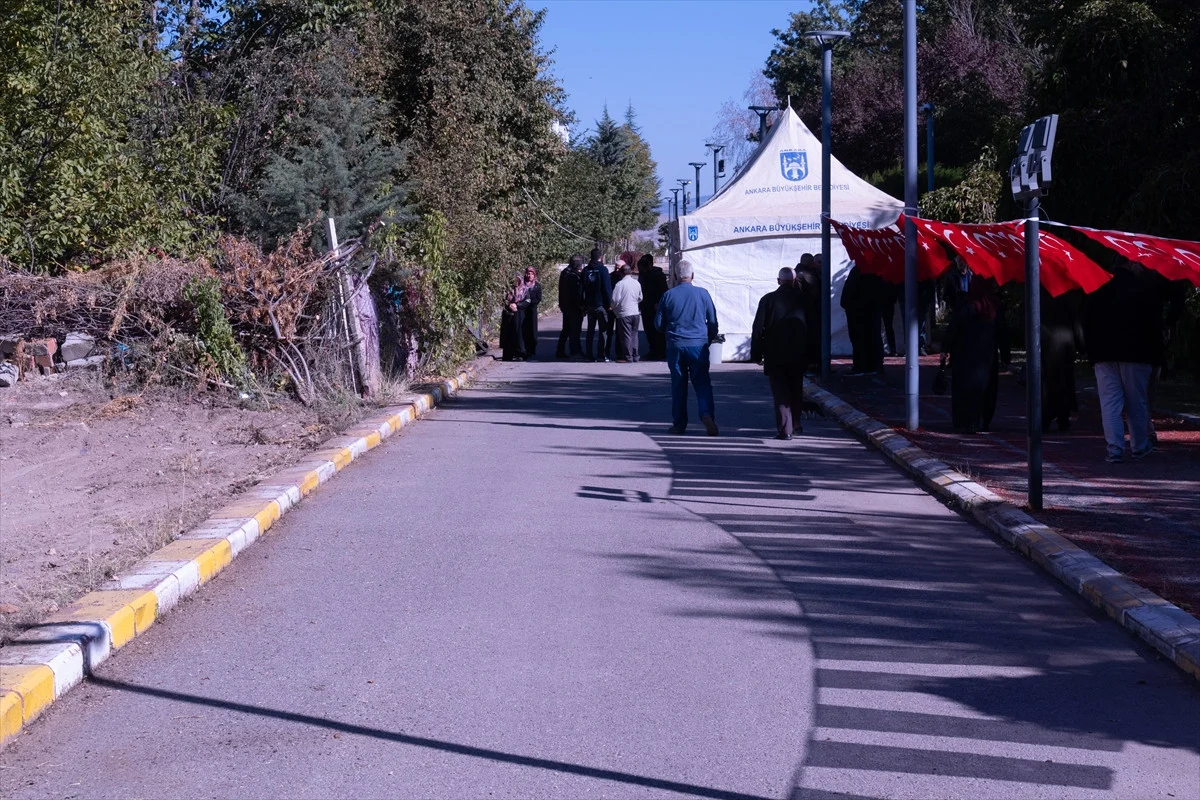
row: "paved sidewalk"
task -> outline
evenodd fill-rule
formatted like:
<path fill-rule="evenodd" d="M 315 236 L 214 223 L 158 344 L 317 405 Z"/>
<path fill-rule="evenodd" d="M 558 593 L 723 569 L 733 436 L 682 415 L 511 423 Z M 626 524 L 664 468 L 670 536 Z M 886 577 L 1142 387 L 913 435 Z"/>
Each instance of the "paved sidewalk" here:
<path fill-rule="evenodd" d="M 1105 451 L 1094 384 L 1081 380 L 1078 394 L 1080 409 L 1068 434 L 1054 430 L 1044 435 L 1044 511 L 1032 515 L 1148 589 L 1200 617 L 1200 428 L 1195 421 L 1155 414 L 1160 447 L 1146 459 L 1113 465 L 1104 461 Z M 1025 391 L 1013 373 L 1001 373 L 997 413 L 990 433 L 969 436 L 953 433 L 950 423 L 950 397 L 934 395 L 930 390 L 938 356 L 921 358 L 921 429 L 903 434 L 915 444 L 1019 506 L 1027 507 Z M 904 427 L 905 413 L 903 358 L 888 358 L 884 376 L 848 376 L 849 362 L 836 359 L 827 389 L 864 413 L 898 429 Z"/>
<path fill-rule="evenodd" d="M 662 364 L 538 364 L 494 364 L 474 387 L 350 465 L 322 491 L 293 510 L 200 592 L 136 639 L 0 753 L 0 795 L 8 798 L 172 796 L 176 797 L 665 798 L 1115 798 L 1200 796 L 1200 687 L 1039 570 L 930 496 L 830 419 L 805 420 L 805 436 L 775 442 L 765 378 L 751 365 L 724 365 L 714 373 L 721 437 L 666 435 L 669 385 Z"/>

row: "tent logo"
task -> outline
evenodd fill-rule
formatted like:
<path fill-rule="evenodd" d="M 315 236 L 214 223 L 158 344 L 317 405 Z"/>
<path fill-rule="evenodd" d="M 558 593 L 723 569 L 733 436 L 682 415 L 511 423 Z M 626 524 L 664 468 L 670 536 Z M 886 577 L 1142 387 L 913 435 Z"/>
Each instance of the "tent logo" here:
<path fill-rule="evenodd" d="M 689 241 L 693 242 L 697 241 L 698 237 L 698 226 L 689 225 L 687 229 L 687 236 Z"/>
<path fill-rule="evenodd" d="M 785 150 L 780 152 L 781 172 L 783 177 L 790 181 L 802 181 L 808 176 L 808 163 L 806 151 L 799 151 Z"/>

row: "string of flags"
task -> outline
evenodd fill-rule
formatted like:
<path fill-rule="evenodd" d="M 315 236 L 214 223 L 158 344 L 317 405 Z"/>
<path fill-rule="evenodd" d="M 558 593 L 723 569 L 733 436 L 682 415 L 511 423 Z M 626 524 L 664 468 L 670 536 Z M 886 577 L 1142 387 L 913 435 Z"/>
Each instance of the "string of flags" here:
<path fill-rule="evenodd" d="M 999 284 L 1025 281 L 1024 221 L 1018 220 L 989 224 L 956 224 L 911 217 L 917 232 L 918 280 L 936 279 L 952 264 L 952 256 L 958 255 L 975 274 L 996 279 Z M 1073 231 L 1108 250 L 1144 265 L 1170 280 L 1186 280 L 1200 287 L 1200 243 L 1136 234 L 1048 223 L 1060 231 Z M 1063 236 L 1039 226 L 1040 277 L 1043 287 L 1054 297 L 1076 288 L 1090 294 L 1109 280 L 1111 274 Z M 895 226 L 879 229 L 860 229 L 830 220 L 848 254 L 863 271 L 895 284 L 904 282 L 905 240 L 903 229 L 907 217 L 902 215 Z"/>

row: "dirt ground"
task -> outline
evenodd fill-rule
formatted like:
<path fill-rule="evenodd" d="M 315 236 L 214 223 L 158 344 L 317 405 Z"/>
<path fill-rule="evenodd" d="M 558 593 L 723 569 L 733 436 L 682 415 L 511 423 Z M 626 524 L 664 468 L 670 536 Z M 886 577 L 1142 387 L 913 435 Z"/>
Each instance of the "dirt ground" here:
<path fill-rule="evenodd" d="M 0 390 L 0 641 L 75 598 L 200 521 L 224 500 L 290 463 L 352 421 L 354 414 L 324 419 L 315 411 L 290 401 L 254 409 L 239 407 L 235 397 L 167 388 L 127 394 L 109 386 L 96 374 L 63 374 Z"/>

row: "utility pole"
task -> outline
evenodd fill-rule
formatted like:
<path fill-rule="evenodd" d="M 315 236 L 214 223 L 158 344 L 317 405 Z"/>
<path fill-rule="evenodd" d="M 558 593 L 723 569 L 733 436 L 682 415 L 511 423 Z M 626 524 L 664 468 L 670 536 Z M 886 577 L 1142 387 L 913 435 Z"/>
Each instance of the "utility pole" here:
<path fill-rule="evenodd" d="M 683 215 L 687 215 L 688 204 L 687 206 L 688 200 L 687 186 L 692 182 L 684 179 L 676 179 L 681 184 L 681 188 L 683 193 L 682 198 L 683 203 L 682 210 Z"/>
<path fill-rule="evenodd" d="M 917 88 L 916 15 L 915 0 L 904 0 L 904 162 L 905 184 L 905 271 L 904 298 L 906 341 L 905 376 L 906 398 L 906 428 L 915 431 L 919 426 L 919 326 L 918 247 L 916 226 L 911 218 L 918 215 Z M 932 179 L 932 162 L 930 162 L 930 179 Z"/>
<path fill-rule="evenodd" d="M 765 141 L 767 128 L 767 118 L 771 112 L 779 110 L 776 106 L 769 107 L 765 106 L 758 106 L 756 105 L 747 107 L 758 115 L 760 124 L 759 135 L 759 144 Z"/>
<path fill-rule="evenodd" d="M 695 204 L 697 208 L 700 206 L 700 171 L 703 166 L 706 166 L 706 162 L 689 162 L 689 165 L 695 169 L 695 185 L 697 188 L 695 194 Z"/>
<path fill-rule="evenodd" d="M 711 149 L 713 154 L 713 194 L 715 195 L 718 190 L 718 179 L 724 175 L 724 160 L 719 158 L 719 154 L 726 146 L 710 143 L 706 143 L 706 147 Z"/>

